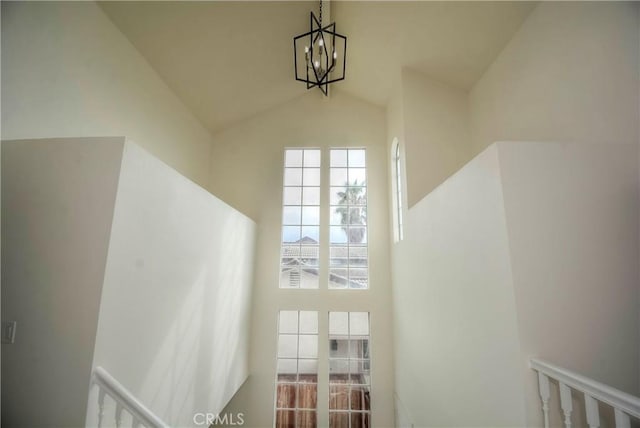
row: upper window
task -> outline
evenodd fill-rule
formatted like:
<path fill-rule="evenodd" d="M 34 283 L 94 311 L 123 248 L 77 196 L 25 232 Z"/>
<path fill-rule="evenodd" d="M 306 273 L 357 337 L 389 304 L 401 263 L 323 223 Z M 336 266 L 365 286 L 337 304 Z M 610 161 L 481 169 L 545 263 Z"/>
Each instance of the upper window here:
<path fill-rule="evenodd" d="M 281 261 L 280 288 L 318 288 L 320 231 L 320 201 L 321 151 L 316 149 L 285 150 L 285 163 L 284 174 Z"/>
<path fill-rule="evenodd" d="M 394 192 L 394 206 L 395 210 L 394 214 L 395 226 L 395 237 L 397 242 L 403 240 L 403 198 L 402 179 L 401 148 L 398 139 L 395 138 L 392 147 L 393 152 L 392 155 L 393 162 L 394 184 L 393 188 Z"/>
<path fill-rule="evenodd" d="M 368 275 L 367 197 L 366 150 L 362 149 L 330 149 L 329 169 L 322 169 L 320 149 L 285 149 L 281 253 L 280 264 L 280 288 L 318 289 L 321 272 L 328 279 L 328 289 L 367 289 L 369 284 Z M 330 214 L 321 220 L 321 193 L 326 195 L 328 182 L 329 198 L 322 203 L 324 214 L 328 206 Z M 321 237 L 328 237 L 328 264 L 326 257 L 320 258 L 320 245 L 326 252 L 327 242 L 321 243 Z"/>
<path fill-rule="evenodd" d="M 366 151 L 362 149 L 332 149 L 330 153 L 330 249 L 329 288 L 368 289 L 367 209 Z"/>

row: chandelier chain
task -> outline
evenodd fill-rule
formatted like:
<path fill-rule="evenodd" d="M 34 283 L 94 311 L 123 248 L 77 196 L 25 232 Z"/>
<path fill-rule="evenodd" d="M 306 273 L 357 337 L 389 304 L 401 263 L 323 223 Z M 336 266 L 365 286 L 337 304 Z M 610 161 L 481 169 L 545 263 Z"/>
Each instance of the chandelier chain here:
<path fill-rule="evenodd" d="M 322 0 L 320 0 L 319 5 L 319 18 L 320 26 L 322 29 Z"/>

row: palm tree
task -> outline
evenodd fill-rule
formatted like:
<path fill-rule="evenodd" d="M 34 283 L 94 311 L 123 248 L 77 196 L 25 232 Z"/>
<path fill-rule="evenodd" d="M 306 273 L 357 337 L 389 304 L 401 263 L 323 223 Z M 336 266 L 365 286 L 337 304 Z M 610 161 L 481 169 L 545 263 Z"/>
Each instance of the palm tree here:
<path fill-rule="evenodd" d="M 362 243 L 365 236 L 365 227 L 349 229 L 348 225 L 366 225 L 367 216 L 366 207 L 366 197 L 364 193 L 366 182 L 359 183 L 356 179 L 351 185 L 347 182 L 345 191 L 337 193 L 339 199 L 338 203 L 340 206 L 335 209 L 335 212 L 340 215 L 342 228 L 347 236 L 349 243 Z"/>

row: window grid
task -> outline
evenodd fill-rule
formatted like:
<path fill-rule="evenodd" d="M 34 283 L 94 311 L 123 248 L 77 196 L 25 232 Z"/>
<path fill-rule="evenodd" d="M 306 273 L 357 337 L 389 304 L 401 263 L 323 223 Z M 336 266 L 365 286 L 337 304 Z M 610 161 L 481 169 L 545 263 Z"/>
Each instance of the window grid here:
<path fill-rule="evenodd" d="M 317 149 L 286 149 L 283 185 L 283 205 L 280 274 L 280 288 L 319 288 L 320 208 L 320 197 L 321 151 Z"/>
<path fill-rule="evenodd" d="M 370 364 L 370 333 L 369 312 L 329 312 L 329 428 L 367 428 L 371 426 L 371 408 L 370 395 L 371 387 Z"/>
<path fill-rule="evenodd" d="M 274 424 L 275 428 L 294 427 L 317 427 L 317 388 L 318 336 L 318 311 L 280 311 L 278 319 L 278 350 L 276 371 L 275 412 Z"/>
<path fill-rule="evenodd" d="M 368 282 L 367 191 L 366 158 L 366 149 L 330 149 L 330 208 L 329 289 L 368 289 Z"/>

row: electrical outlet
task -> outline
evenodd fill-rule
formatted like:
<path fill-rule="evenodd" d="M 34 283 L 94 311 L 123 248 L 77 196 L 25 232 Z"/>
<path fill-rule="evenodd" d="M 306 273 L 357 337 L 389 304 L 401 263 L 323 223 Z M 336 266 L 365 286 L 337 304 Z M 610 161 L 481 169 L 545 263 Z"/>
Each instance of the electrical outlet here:
<path fill-rule="evenodd" d="M 17 322 L 15 321 L 10 321 L 6 322 L 2 322 L 2 344 L 12 344 L 15 342 L 15 338 Z"/>

